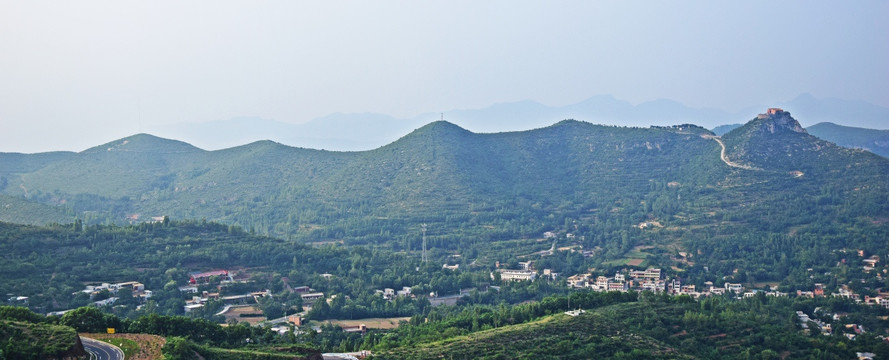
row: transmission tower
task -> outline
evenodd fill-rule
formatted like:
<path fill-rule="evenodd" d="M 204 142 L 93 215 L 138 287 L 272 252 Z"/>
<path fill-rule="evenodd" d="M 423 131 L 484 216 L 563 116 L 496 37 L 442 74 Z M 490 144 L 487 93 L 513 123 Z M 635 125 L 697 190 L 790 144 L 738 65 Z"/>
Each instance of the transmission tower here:
<path fill-rule="evenodd" d="M 422 224 L 421 229 L 423 234 L 422 241 L 422 260 L 424 263 L 428 262 L 427 252 L 427 248 L 426 235 L 427 226 L 426 224 Z"/>

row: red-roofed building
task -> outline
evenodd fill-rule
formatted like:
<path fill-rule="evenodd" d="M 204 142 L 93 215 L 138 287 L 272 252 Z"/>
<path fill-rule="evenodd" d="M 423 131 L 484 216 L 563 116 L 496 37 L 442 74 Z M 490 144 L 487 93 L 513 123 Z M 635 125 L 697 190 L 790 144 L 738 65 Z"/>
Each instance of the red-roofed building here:
<path fill-rule="evenodd" d="M 189 283 L 192 284 L 204 283 L 209 282 L 211 277 L 215 276 L 223 278 L 227 280 L 231 280 L 228 270 L 216 270 L 214 271 L 205 272 L 199 273 L 192 273 L 190 276 Z"/>

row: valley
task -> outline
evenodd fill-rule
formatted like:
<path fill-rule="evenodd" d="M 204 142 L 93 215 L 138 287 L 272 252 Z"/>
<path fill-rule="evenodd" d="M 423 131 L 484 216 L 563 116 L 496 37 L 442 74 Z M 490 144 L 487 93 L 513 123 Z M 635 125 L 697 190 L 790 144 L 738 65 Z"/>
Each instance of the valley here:
<path fill-rule="evenodd" d="M 788 112 L 773 109 L 720 136 L 695 125 L 642 128 L 603 126 L 568 120 L 538 130 L 478 135 L 446 122 L 433 122 L 380 149 L 360 152 L 330 152 L 259 142 L 225 150 L 205 151 L 185 143 L 139 134 L 78 153 L 0 154 L 0 255 L 0 288 L 10 302 L 49 317 L 28 317 L 30 321 L 75 327 L 78 332 L 100 332 L 107 328 L 166 337 L 169 352 L 284 358 L 292 346 L 308 358 L 324 352 L 369 351 L 381 358 L 498 357 L 509 358 L 564 354 L 563 358 L 737 358 L 739 349 L 764 358 L 780 356 L 842 358 L 861 351 L 886 354 L 887 319 L 889 238 L 889 160 L 866 151 L 843 148 L 808 134 Z M 819 322 L 799 326 L 798 311 Z M 577 316 L 562 313 L 579 309 L 587 311 Z"/>

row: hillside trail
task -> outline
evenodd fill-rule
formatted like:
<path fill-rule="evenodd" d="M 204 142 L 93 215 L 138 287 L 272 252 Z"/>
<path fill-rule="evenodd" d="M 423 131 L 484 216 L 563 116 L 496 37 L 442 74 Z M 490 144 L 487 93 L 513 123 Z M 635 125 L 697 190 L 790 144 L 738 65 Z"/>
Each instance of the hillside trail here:
<path fill-rule="evenodd" d="M 702 138 L 715 140 L 721 147 L 720 157 L 723 162 L 729 166 L 732 167 L 748 170 L 759 170 L 759 169 L 749 166 L 741 164 L 736 163 L 729 160 L 726 155 L 726 147 L 725 145 L 718 136 L 709 135 L 705 134 L 706 135 L 701 135 Z"/>

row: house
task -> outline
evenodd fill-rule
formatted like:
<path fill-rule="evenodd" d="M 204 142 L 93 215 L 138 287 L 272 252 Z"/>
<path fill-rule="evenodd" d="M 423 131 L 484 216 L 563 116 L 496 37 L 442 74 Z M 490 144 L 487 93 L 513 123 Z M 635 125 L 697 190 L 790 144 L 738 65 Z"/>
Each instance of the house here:
<path fill-rule="evenodd" d="M 736 292 L 734 293 L 739 293 L 743 292 L 744 288 L 743 287 L 740 283 L 725 283 L 724 286 L 727 291 Z"/>
<path fill-rule="evenodd" d="M 642 290 L 647 291 L 663 291 L 663 288 L 658 289 L 657 282 L 648 280 L 646 281 L 641 282 L 640 287 Z"/>
<path fill-rule="evenodd" d="M 459 264 L 452 265 L 444 264 L 443 265 L 443 269 L 451 270 L 454 271 L 458 269 L 459 268 Z"/>
<path fill-rule="evenodd" d="M 848 299 L 859 300 L 860 296 L 852 291 L 846 286 L 845 285 L 836 293 L 832 294 L 832 296 L 836 297 L 840 297 Z"/>
<path fill-rule="evenodd" d="M 256 299 L 252 295 L 246 294 L 241 295 L 236 295 L 220 297 L 220 301 L 226 305 L 234 305 L 254 303 Z"/>
<path fill-rule="evenodd" d="M 47 313 L 46 316 L 56 316 L 60 317 L 66 313 L 67 313 L 72 311 L 76 309 L 70 309 L 68 310 L 58 311 Z"/>
<path fill-rule="evenodd" d="M 84 290 L 79 291 L 88 294 L 92 298 L 101 292 L 106 291 L 112 294 L 117 294 L 119 290 L 125 288 L 130 289 L 133 297 L 137 297 L 145 299 L 150 298 L 153 293 L 149 290 L 145 290 L 144 284 L 134 281 L 124 282 L 112 284 L 108 283 L 103 283 L 100 285 L 87 285 Z"/>
<path fill-rule="evenodd" d="M 573 287 L 580 288 L 586 287 L 591 274 L 576 274 L 578 275 L 573 275 L 567 278 L 567 283 L 569 287 Z"/>
<path fill-rule="evenodd" d="M 865 265 L 864 266 L 864 270 L 866 271 L 870 271 L 874 269 L 879 261 L 879 256 L 874 255 L 867 259 L 862 260 Z"/>
<path fill-rule="evenodd" d="M 27 305 L 29 301 L 29 298 L 24 296 L 13 296 L 8 299 L 8 302 L 12 304 L 23 305 Z"/>
<path fill-rule="evenodd" d="M 190 274 L 189 283 L 193 285 L 196 284 L 208 283 L 212 277 L 218 277 L 230 281 L 234 281 L 227 270 L 216 270 L 207 272 L 195 273 Z"/>
<path fill-rule="evenodd" d="M 308 293 L 302 294 L 300 295 L 304 303 L 309 303 L 309 304 L 313 303 L 319 299 L 323 299 L 324 297 L 324 293 L 322 292 L 317 292 L 315 293 Z"/>
<path fill-rule="evenodd" d="M 367 332 L 367 328 L 365 324 L 361 324 L 357 326 L 346 326 L 342 328 L 343 332 L 350 333 L 359 333 L 364 334 Z"/>
<path fill-rule="evenodd" d="M 534 280 L 536 277 L 536 272 L 528 270 L 519 270 L 503 269 L 499 269 L 500 277 L 502 281 L 521 281 Z M 492 272 L 491 277 L 494 278 L 493 274 Z"/>
<path fill-rule="evenodd" d="M 391 288 L 385 288 L 383 291 L 383 295 L 384 299 L 388 300 L 392 300 L 395 296 L 395 290 Z"/>
<path fill-rule="evenodd" d="M 200 308 L 204 307 L 204 304 L 202 303 L 197 303 L 193 304 L 188 304 L 184 306 L 184 312 L 186 312 L 187 313 Z"/>
<path fill-rule="evenodd" d="M 145 291 L 145 289 L 144 284 L 134 281 L 129 281 L 131 282 L 126 282 L 114 284 L 114 286 L 118 289 L 124 288 L 128 288 L 132 290 L 134 292 L 138 292 Z"/>
<path fill-rule="evenodd" d="M 115 297 L 111 297 L 104 300 L 96 301 L 92 303 L 93 305 L 101 307 L 101 306 L 110 305 L 117 301 L 120 298 Z"/>
<path fill-rule="evenodd" d="M 608 288 L 608 284 L 609 282 L 607 277 L 603 276 L 598 276 L 596 279 L 596 288 L 599 290 L 605 290 Z"/>
<path fill-rule="evenodd" d="M 814 284 L 814 288 L 813 292 L 814 296 L 824 296 L 824 289 L 823 284 L 819 283 Z"/>
<path fill-rule="evenodd" d="M 643 271 L 635 270 L 630 272 L 629 275 L 630 278 L 642 280 L 659 280 L 661 277 L 661 269 L 657 268 L 649 268 Z"/>
<path fill-rule="evenodd" d="M 609 291 L 627 291 L 628 289 L 628 285 L 626 282 L 622 281 L 618 281 L 616 282 L 612 282 L 608 284 L 607 289 Z"/>
<path fill-rule="evenodd" d="M 559 274 L 555 272 L 552 271 L 552 269 L 544 269 L 543 272 L 543 276 L 546 277 L 550 278 L 551 280 L 555 280 L 558 276 Z"/>
<path fill-rule="evenodd" d="M 682 288 L 681 282 L 679 279 L 675 279 L 670 282 L 669 288 L 668 286 L 668 291 L 672 293 L 677 294 L 681 292 L 681 286 Z"/>
<path fill-rule="evenodd" d="M 270 330 L 275 332 L 279 334 L 279 335 L 283 335 L 291 331 L 290 327 L 286 326 L 274 326 L 276 327 L 271 327 Z"/>

